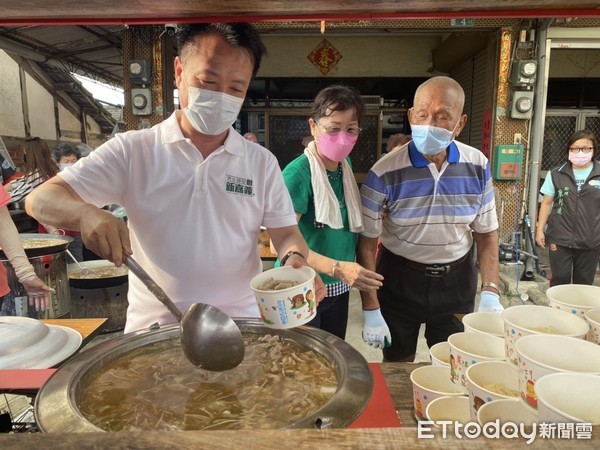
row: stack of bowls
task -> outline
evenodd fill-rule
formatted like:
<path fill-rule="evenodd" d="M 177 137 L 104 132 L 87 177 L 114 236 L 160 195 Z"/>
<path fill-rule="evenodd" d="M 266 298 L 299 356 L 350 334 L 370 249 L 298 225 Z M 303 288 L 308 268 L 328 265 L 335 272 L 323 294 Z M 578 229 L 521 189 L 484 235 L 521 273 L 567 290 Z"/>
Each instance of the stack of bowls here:
<path fill-rule="evenodd" d="M 529 335 L 544 334 L 551 334 L 574 337 L 580 339 L 584 339 L 589 329 L 588 324 L 581 317 L 552 308 L 536 305 L 518 305 L 507 308 L 503 311 L 501 316 L 504 322 L 504 333 L 506 360 L 518 368 L 518 358 L 515 347 L 516 342 L 520 339 Z"/>
<path fill-rule="evenodd" d="M 550 287 L 545 293 L 548 298 L 550 307 L 571 313 L 579 316 L 583 318 L 586 311 L 591 309 L 600 308 L 600 287 L 591 285 L 567 284 Z"/>

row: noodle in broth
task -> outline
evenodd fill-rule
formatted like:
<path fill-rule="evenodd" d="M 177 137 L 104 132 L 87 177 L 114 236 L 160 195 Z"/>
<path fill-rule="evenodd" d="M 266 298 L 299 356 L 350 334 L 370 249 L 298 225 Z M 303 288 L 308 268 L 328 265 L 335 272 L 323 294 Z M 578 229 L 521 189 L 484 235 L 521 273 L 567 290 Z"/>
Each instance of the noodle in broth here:
<path fill-rule="evenodd" d="M 244 334 L 246 350 L 244 361 L 234 369 L 222 372 L 205 371 L 192 365 L 183 355 L 178 338 L 167 339 L 132 351 L 109 363 L 85 382 L 79 397 L 79 409 L 90 422 L 107 431 L 134 430 L 186 430 L 282 428 L 314 413 L 330 399 L 337 389 L 338 381 L 334 369 L 312 350 L 279 336 Z"/>

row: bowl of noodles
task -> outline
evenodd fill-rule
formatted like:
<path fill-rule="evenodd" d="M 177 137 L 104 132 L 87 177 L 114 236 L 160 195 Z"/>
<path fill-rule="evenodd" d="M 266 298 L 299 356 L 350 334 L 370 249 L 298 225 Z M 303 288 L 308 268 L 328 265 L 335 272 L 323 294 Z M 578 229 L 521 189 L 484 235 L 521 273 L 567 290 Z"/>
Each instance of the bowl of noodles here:
<path fill-rule="evenodd" d="M 282 329 L 296 327 L 307 323 L 316 316 L 316 299 L 314 285 L 314 280 L 316 273 L 312 268 L 305 266 L 300 268 L 284 267 L 278 267 L 263 272 L 252 279 L 250 285 L 255 294 L 256 299 L 261 318 L 267 327 Z"/>
<path fill-rule="evenodd" d="M 514 368 L 518 368 L 518 356 L 515 347 L 517 341 L 525 336 L 539 334 L 544 334 L 568 336 L 584 339 L 588 331 L 588 325 L 583 318 L 557 309 L 539 305 L 519 305 L 509 307 L 502 312 L 501 316 L 504 322 L 504 333 L 506 360 L 513 364 Z"/>
<path fill-rule="evenodd" d="M 477 414 L 480 407 L 489 402 L 501 399 L 519 399 L 519 383 L 518 374 L 511 365 L 511 364 L 505 361 L 485 361 L 469 367 L 466 372 L 469 393 L 471 418 L 477 421 Z"/>
<path fill-rule="evenodd" d="M 158 430 L 179 431 L 309 428 L 344 428 L 351 424 L 365 408 L 372 393 L 373 379 L 367 362 L 358 351 L 344 341 L 322 330 L 309 327 L 274 330 L 267 327 L 258 319 L 235 319 L 243 335 L 246 348 L 244 360 L 237 368 L 221 372 L 210 372 L 192 365 L 183 354 L 179 341 L 179 325 L 173 325 L 155 330 L 143 330 L 108 340 L 80 353 L 60 367 L 37 394 L 34 413 L 39 428 L 45 432 L 98 432 Z"/>

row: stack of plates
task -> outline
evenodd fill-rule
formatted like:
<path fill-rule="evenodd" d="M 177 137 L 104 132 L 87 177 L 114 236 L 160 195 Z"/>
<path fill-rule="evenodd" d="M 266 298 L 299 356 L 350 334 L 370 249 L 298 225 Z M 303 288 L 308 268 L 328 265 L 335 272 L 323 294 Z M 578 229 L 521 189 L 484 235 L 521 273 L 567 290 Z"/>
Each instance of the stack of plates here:
<path fill-rule="evenodd" d="M 0 369 L 44 369 L 53 367 L 66 359 L 78 350 L 82 341 L 82 337 L 80 333 L 70 328 L 56 325 L 48 325 L 38 320 L 25 317 L 13 316 L 0 316 Z"/>

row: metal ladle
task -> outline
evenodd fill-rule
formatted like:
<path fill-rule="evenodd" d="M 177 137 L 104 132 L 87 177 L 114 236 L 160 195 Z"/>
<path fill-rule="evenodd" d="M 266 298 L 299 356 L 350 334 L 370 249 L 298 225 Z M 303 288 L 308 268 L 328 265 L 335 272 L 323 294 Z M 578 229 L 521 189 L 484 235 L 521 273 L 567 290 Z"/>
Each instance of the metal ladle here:
<path fill-rule="evenodd" d="M 84 276 L 89 276 L 93 274 L 93 270 L 89 269 L 91 268 L 83 267 L 77 260 L 71 252 L 67 249 L 64 249 L 67 253 L 79 268 L 80 272 L 80 275 Z"/>
<path fill-rule="evenodd" d="M 234 368 L 243 361 L 245 350 L 242 334 L 235 322 L 225 313 L 212 305 L 195 303 L 183 314 L 166 294 L 141 266 L 130 255 L 124 255 L 123 262 L 144 284 L 160 302 L 164 304 L 173 315 L 180 323 L 180 340 L 184 354 L 192 364 L 211 371 L 222 371 Z"/>

